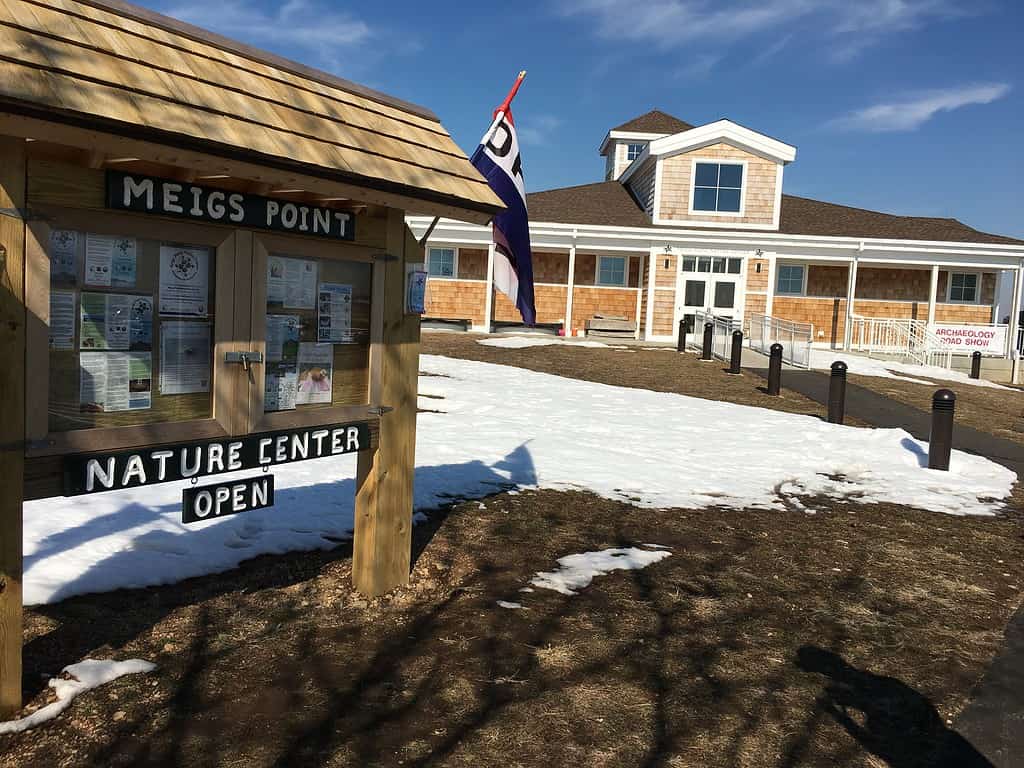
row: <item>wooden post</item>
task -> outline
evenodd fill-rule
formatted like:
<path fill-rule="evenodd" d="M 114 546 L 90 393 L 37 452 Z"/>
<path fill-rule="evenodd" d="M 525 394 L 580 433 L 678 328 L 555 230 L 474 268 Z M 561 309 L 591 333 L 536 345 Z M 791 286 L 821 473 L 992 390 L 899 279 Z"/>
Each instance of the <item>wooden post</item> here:
<path fill-rule="evenodd" d="M 25 338 L 26 334 L 25 289 L 25 223 L 21 215 L 26 207 L 26 159 L 25 142 L 20 139 L 0 136 L 0 285 L 0 347 L 4 363 L 0 368 L 0 400 L 4 413 L 0 423 L 0 719 L 7 719 L 22 707 L 22 567 L 23 549 L 22 510 L 24 471 L 25 411 Z"/>
<path fill-rule="evenodd" d="M 370 389 L 379 391 L 379 400 L 370 404 L 394 409 L 381 416 L 377 450 L 362 452 L 358 456 L 353 557 L 353 582 L 356 589 L 368 596 L 377 596 L 408 583 L 411 563 L 411 540 L 420 332 L 420 317 L 405 315 L 405 264 L 423 262 L 423 249 L 406 228 L 402 210 L 391 209 L 388 213 L 387 250 L 390 258 L 376 274 L 383 273 L 383 285 L 374 284 L 374 295 L 382 300 L 383 314 L 379 338 L 371 340 L 371 377 L 376 364 L 380 381 Z"/>

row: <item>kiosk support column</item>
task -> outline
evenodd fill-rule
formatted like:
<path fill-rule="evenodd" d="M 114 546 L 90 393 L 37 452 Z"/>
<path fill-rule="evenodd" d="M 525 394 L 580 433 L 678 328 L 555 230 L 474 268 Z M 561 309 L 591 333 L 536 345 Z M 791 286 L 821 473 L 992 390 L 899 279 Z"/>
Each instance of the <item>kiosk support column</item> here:
<path fill-rule="evenodd" d="M 423 262 L 422 249 L 405 226 L 403 210 L 389 209 L 387 228 L 387 251 L 391 258 L 375 271 L 374 298 L 382 307 L 383 319 L 377 323 L 377 337 L 371 332 L 371 404 L 393 409 L 381 415 L 377 450 L 361 452 L 358 457 L 353 555 L 353 580 L 355 588 L 371 598 L 408 583 L 411 560 L 411 539 L 420 329 L 419 315 L 405 315 L 405 264 Z"/>
<path fill-rule="evenodd" d="M 26 159 L 25 142 L 20 139 L 0 136 L 0 348 L 3 352 L 4 365 L 0 366 L 0 401 L 3 405 L 4 418 L 0 420 L 0 719 L 7 719 L 22 707 L 22 565 L 23 549 L 22 510 L 24 470 L 25 412 L 25 343 L 26 331 L 25 290 L 25 223 L 22 217 L 26 206 Z"/>

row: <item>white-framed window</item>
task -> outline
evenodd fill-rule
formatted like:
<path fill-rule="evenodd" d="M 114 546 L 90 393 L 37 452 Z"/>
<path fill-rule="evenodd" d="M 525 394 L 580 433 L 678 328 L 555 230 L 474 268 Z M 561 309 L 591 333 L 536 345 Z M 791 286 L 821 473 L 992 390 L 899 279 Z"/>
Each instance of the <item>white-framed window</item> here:
<path fill-rule="evenodd" d="M 682 260 L 682 271 L 687 272 L 708 272 L 722 274 L 741 274 L 742 268 L 742 259 L 737 257 L 706 257 L 684 256 Z"/>
<path fill-rule="evenodd" d="M 776 282 L 776 294 L 781 295 L 803 295 L 805 291 L 805 285 L 806 269 L 804 265 L 795 265 L 783 264 L 778 266 L 778 270 Z"/>
<path fill-rule="evenodd" d="M 627 282 L 627 259 L 623 256 L 598 256 L 596 281 L 598 285 L 609 286 L 626 286 Z"/>
<path fill-rule="evenodd" d="M 457 271 L 457 258 L 456 249 L 452 248 L 434 247 L 428 248 L 427 264 L 428 276 L 439 278 L 452 278 L 456 277 Z"/>
<path fill-rule="evenodd" d="M 743 184 L 746 167 L 745 162 L 734 162 L 703 160 L 694 160 L 693 169 L 693 181 L 691 193 L 691 213 L 703 213 L 743 215 Z"/>
<path fill-rule="evenodd" d="M 646 147 L 646 143 L 627 143 L 626 156 L 627 161 L 631 162 L 641 155 Z"/>
<path fill-rule="evenodd" d="M 953 303 L 965 303 L 969 304 L 980 303 L 981 277 L 979 273 L 971 272 L 951 272 L 949 276 L 947 294 L 947 301 Z"/>

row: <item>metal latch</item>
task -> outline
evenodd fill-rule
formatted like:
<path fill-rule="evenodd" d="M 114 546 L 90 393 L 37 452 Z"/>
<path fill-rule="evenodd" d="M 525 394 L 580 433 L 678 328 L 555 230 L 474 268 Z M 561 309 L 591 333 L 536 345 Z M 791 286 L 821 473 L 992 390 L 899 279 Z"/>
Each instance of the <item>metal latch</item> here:
<path fill-rule="evenodd" d="M 242 365 L 244 371 L 248 371 L 251 364 L 261 364 L 263 361 L 263 353 L 256 351 L 230 351 L 225 353 L 225 363 L 238 363 Z"/>

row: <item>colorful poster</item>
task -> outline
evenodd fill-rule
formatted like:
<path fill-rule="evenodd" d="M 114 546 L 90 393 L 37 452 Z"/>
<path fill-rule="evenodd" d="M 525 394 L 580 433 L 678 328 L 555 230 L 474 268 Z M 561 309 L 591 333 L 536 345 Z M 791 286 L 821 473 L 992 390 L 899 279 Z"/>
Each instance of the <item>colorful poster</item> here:
<path fill-rule="evenodd" d="M 84 292 L 81 295 L 81 313 L 80 348 L 84 350 L 128 350 L 130 346 L 130 333 L 132 304 L 135 297 L 121 294 L 104 294 Z"/>
<path fill-rule="evenodd" d="M 76 316 L 76 293 L 72 291 L 52 290 L 50 296 L 49 349 L 57 351 L 74 350 Z"/>
<path fill-rule="evenodd" d="M 297 359 L 300 325 L 300 317 L 296 315 L 272 315 L 268 314 L 266 318 L 266 356 L 268 362 L 275 362 L 284 359 Z"/>
<path fill-rule="evenodd" d="M 192 247 L 163 245 L 160 250 L 159 297 L 159 314 L 164 315 L 183 315 L 204 318 L 208 316 L 208 305 L 210 254 L 209 249 Z"/>
<path fill-rule="evenodd" d="M 315 304 L 318 268 L 317 262 L 272 255 L 268 258 L 267 273 L 267 304 L 294 309 L 314 309 Z"/>
<path fill-rule="evenodd" d="M 265 412 L 291 410 L 295 409 L 298 380 L 298 359 L 300 324 L 300 317 L 296 315 L 267 315 L 266 328 L 266 357 L 264 407 Z"/>
<path fill-rule="evenodd" d="M 85 278 L 85 285 L 108 287 L 134 288 L 136 283 L 136 258 L 137 244 L 135 238 L 101 235 L 90 233 L 86 235 Z"/>
<path fill-rule="evenodd" d="M 352 285 L 329 283 L 321 283 L 318 292 L 318 331 L 317 338 L 320 343 L 340 343 L 352 341 L 351 315 L 352 311 Z"/>
<path fill-rule="evenodd" d="M 428 273 L 419 265 L 410 265 L 407 272 L 408 278 L 406 301 L 406 314 L 421 315 L 425 313 L 425 296 Z"/>
<path fill-rule="evenodd" d="M 298 388 L 296 396 L 296 404 L 332 403 L 332 383 L 333 349 L 332 345 L 322 345 L 303 341 L 299 344 L 298 359 Z"/>
<path fill-rule="evenodd" d="M 147 353 L 97 352 L 81 352 L 80 357 L 80 408 L 82 412 L 97 413 L 149 409 L 151 405 L 151 388 L 152 374 L 151 355 Z"/>
<path fill-rule="evenodd" d="M 209 323 L 203 323 L 180 321 L 165 321 L 161 323 L 160 356 L 160 391 L 162 395 L 169 395 L 206 392 L 210 391 L 211 367 L 211 329 Z"/>
<path fill-rule="evenodd" d="M 73 286 L 77 284 L 77 260 L 78 232 L 71 230 L 52 230 L 50 234 L 49 252 L 50 260 L 50 277 L 51 283 Z"/>

